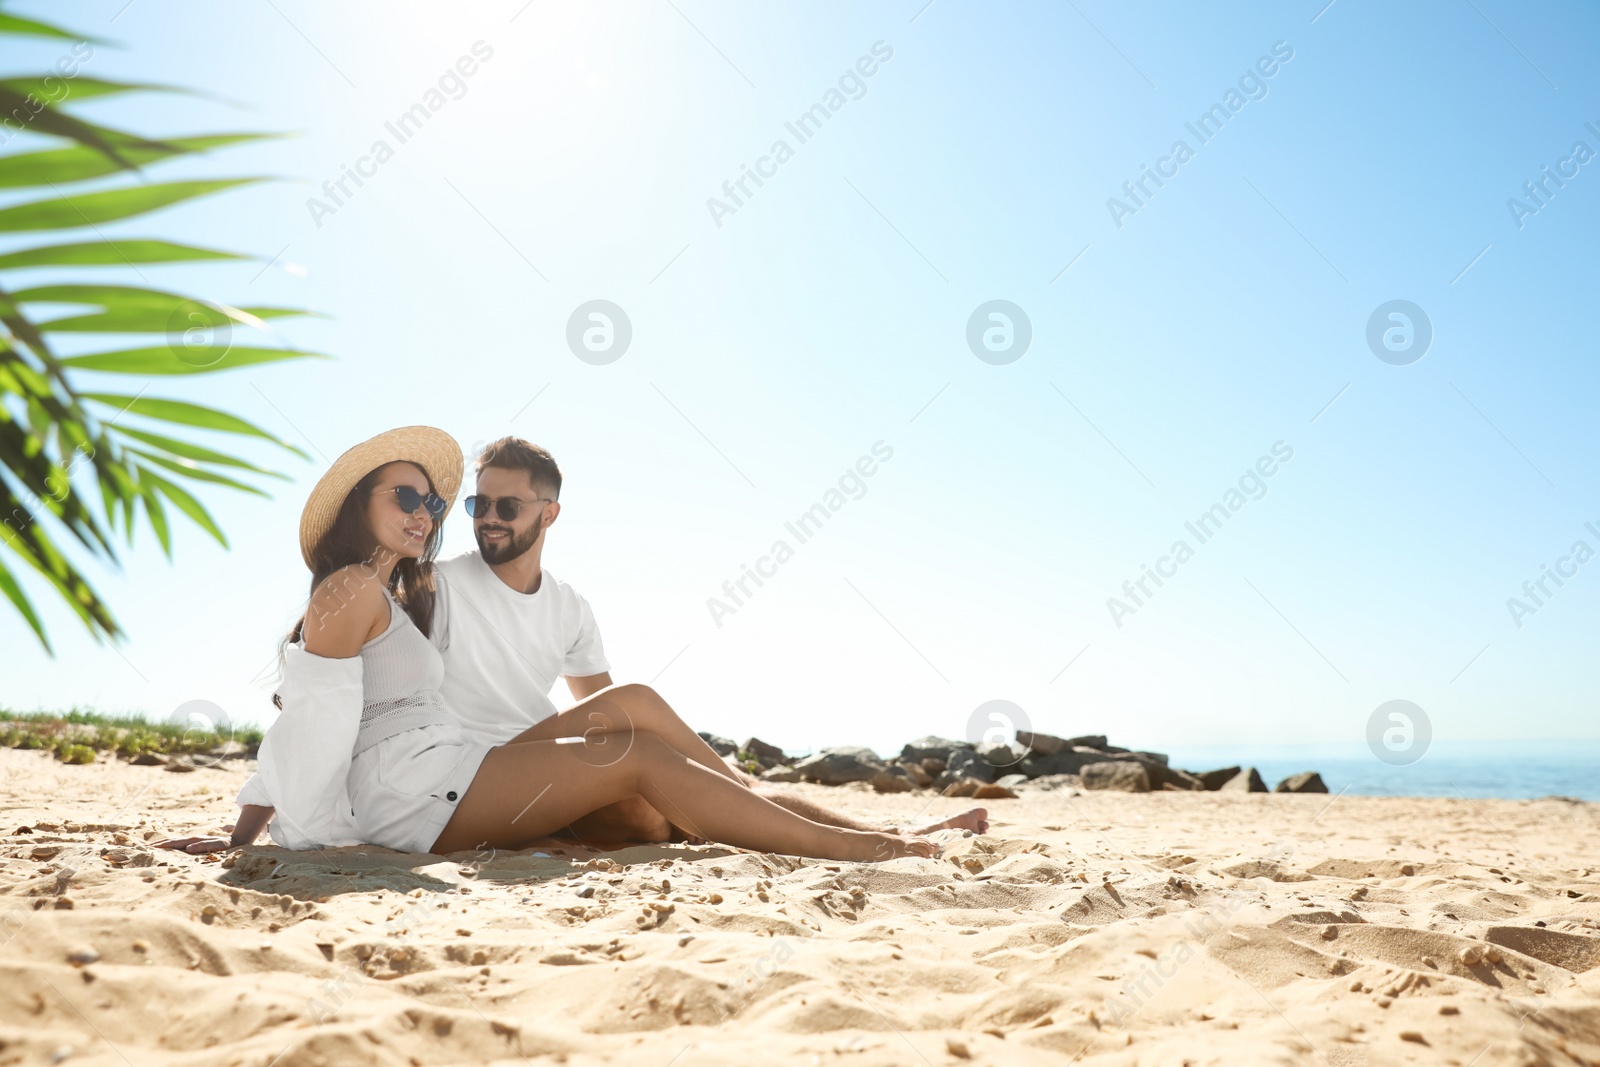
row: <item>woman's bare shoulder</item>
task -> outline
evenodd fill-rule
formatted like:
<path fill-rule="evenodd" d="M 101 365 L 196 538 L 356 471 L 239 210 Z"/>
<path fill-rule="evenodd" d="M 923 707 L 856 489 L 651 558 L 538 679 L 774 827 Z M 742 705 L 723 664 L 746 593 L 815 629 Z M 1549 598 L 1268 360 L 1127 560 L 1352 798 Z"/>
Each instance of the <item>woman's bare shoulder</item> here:
<path fill-rule="evenodd" d="M 379 577 L 369 568 L 358 564 L 345 567 L 326 578 L 313 593 L 306 613 L 303 634 L 307 651 L 329 658 L 345 658 L 357 655 L 363 645 L 388 626 L 390 608 Z"/>

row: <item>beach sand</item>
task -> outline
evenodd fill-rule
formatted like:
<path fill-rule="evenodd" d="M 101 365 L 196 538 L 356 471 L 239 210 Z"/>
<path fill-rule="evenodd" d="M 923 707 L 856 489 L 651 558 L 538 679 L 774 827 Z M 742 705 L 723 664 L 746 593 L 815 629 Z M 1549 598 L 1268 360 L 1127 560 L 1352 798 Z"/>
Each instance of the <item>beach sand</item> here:
<path fill-rule="evenodd" d="M 182 774 L 112 762 L 68 767 L 37 751 L 0 750 L 5 819 L 0 828 L 0 1064 L 232 1065 L 693 1064 L 1141 1064 L 1507 1065 L 1600 1063 L 1600 825 L 1596 806 L 1556 798 L 1527 801 L 1205 793 L 1118 794 L 1041 791 L 990 802 L 991 834 L 949 838 L 944 858 L 857 865 L 680 845 L 591 851 L 560 844 L 513 853 L 424 857 L 366 847 L 294 854 L 268 845 L 205 858 L 151 849 L 152 839 L 216 831 L 234 818 L 233 794 L 253 764 L 243 760 Z M 794 788 L 855 814 L 947 813 L 970 801 L 802 785 Z"/>

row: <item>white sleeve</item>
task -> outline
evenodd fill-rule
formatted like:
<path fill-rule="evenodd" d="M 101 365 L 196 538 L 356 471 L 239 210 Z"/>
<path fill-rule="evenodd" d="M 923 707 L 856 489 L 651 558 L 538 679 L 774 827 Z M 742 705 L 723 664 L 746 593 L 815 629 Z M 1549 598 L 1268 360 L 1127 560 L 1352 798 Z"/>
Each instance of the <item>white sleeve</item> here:
<path fill-rule="evenodd" d="M 253 774 L 244 782 L 236 798 L 236 803 L 241 806 L 248 805 L 265 806 L 270 807 L 274 805 L 259 772 Z"/>
<path fill-rule="evenodd" d="M 258 753 L 257 789 L 272 799 L 277 815 L 274 826 L 282 825 L 292 849 L 332 843 L 346 792 L 346 784 L 360 723 L 363 698 L 361 658 L 333 659 L 316 656 L 297 646 L 286 651 L 283 683 L 277 691 L 283 705 L 279 716 L 266 733 Z"/>
<path fill-rule="evenodd" d="M 435 564 L 434 569 L 435 592 L 435 608 L 430 627 L 429 639 L 441 653 L 447 651 L 451 594 L 449 583 L 443 568 Z"/>
<path fill-rule="evenodd" d="M 577 633 L 565 656 L 562 671 L 562 675 L 580 677 L 609 672 L 610 666 L 605 655 L 598 626 L 588 602 L 580 595 L 574 594 L 578 603 L 579 615 Z"/>

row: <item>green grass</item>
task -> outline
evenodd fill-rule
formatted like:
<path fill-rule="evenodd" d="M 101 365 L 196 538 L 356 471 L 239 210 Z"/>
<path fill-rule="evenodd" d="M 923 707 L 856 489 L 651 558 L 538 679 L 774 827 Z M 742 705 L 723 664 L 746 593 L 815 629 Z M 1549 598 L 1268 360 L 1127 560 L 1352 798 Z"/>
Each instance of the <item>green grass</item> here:
<path fill-rule="evenodd" d="M 166 756 L 208 751 L 230 740 L 254 751 L 264 734 L 257 728 L 239 728 L 228 732 L 204 731 L 178 723 L 152 722 L 137 715 L 107 715 L 75 709 L 64 714 L 49 712 L 20 713 L 0 709 L 0 745 L 13 748 L 49 750 L 61 762 L 81 764 L 94 763 L 98 752 L 110 752 L 113 756 L 131 760 L 146 752 Z"/>

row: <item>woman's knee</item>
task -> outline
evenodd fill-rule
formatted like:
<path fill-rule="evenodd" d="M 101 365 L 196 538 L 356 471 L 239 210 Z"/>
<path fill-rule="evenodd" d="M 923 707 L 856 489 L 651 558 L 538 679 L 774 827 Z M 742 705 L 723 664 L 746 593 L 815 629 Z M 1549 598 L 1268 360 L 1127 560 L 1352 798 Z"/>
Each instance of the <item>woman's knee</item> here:
<path fill-rule="evenodd" d="M 634 727 L 645 729 L 660 729 L 669 727 L 674 714 L 668 705 L 652 687 L 642 684 L 630 683 L 610 690 L 615 706 L 621 710 Z"/>
<path fill-rule="evenodd" d="M 660 707 L 665 703 L 656 691 L 650 685 L 639 683 L 625 683 L 611 688 L 606 694 L 630 709 L 637 707 Z"/>

